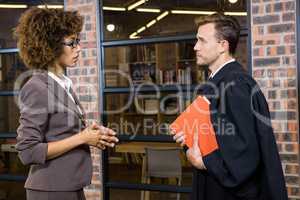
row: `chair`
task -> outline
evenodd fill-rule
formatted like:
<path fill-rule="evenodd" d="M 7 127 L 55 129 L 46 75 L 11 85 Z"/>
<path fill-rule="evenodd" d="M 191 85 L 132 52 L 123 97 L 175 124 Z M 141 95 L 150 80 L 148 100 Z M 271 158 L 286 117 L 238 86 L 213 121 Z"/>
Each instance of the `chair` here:
<path fill-rule="evenodd" d="M 145 150 L 146 154 L 145 156 L 146 168 L 144 173 L 144 177 L 142 177 L 142 182 L 146 182 L 146 183 L 150 184 L 151 178 L 151 177 L 158 178 L 176 178 L 177 182 L 177 185 L 181 186 L 182 178 L 182 167 L 181 163 L 180 154 L 181 149 L 177 148 L 168 149 L 146 148 Z M 150 193 L 148 192 L 142 192 L 141 200 L 142 198 L 142 200 L 146 199 L 146 200 L 150 199 Z M 180 195 L 178 192 L 177 196 L 177 200 L 180 200 Z"/>

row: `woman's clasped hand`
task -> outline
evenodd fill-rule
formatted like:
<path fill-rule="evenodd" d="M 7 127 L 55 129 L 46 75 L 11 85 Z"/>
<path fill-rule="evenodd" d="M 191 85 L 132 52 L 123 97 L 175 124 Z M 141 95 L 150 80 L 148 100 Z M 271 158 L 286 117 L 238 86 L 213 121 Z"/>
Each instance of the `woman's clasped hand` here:
<path fill-rule="evenodd" d="M 111 129 L 98 124 L 94 122 L 92 124 L 86 128 L 81 132 L 80 133 L 82 139 L 86 144 L 99 148 L 103 150 L 107 147 L 114 147 L 117 142 L 119 141 L 117 137 L 116 136 L 116 132 Z"/>

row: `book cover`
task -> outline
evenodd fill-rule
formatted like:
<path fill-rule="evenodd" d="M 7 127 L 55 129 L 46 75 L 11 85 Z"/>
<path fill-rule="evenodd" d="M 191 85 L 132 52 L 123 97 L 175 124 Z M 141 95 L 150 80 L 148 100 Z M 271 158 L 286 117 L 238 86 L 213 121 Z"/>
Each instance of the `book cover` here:
<path fill-rule="evenodd" d="M 209 107 L 210 103 L 207 98 L 202 96 L 198 96 L 186 109 L 182 114 L 178 116 L 176 120 L 169 127 L 176 133 L 180 132 L 184 132 L 186 139 L 186 145 L 190 148 L 193 144 L 193 133 L 199 133 L 198 139 L 199 138 L 198 144 L 203 157 L 204 156 L 207 155 L 219 148 L 218 147 L 216 136 L 210 117 L 210 111 Z"/>

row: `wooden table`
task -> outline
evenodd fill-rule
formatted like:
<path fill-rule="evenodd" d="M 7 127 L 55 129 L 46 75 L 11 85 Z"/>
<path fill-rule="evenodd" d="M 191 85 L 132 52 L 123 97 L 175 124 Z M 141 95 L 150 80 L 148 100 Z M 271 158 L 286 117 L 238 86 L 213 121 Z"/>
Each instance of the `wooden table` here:
<path fill-rule="evenodd" d="M 121 153 L 136 153 L 145 154 L 146 152 L 146 148 L 165 149 L 179 148 L 183 149 L 182 148 L 179 144 L 175 143 L 170 143 L 150 142 L 126 142 L 128 143 L 123 143 L 116 145 L 115 151 Z M 145 156 L 143 156 L 142 163 L 142 175 L 141 182 L 144 183 L 146 182 L 146 171 L 147 165 L 146 161 Z M 146 194 L 143 190 L 141 193 L 141 200 L 145 200 L 144 199 L 148 200 L 150 199 L 150 195 L 149 192 L 146 192 Z"/>
<path fill-rule="evenodd" d="M 115 151 L 117 152 L 126 153 L 139 153 L 144 154 L 146 148 L 166 149 L 175 148 L 181 148 L 179 144 L 175 143 L 169 143 L 151 142 L 130 142 L 126 143 L 123 143 L 116 145 Z"/>

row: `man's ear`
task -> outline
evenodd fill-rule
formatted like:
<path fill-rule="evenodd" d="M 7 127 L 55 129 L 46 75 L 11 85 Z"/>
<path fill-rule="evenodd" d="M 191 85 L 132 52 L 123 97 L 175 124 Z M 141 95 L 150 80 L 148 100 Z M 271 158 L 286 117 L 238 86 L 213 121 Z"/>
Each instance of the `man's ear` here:
<path fill-rule="evenodd" d="M 220 52 L 221 54 L 225 52 L 229 52 L 229 42 L 226 40 L 221 40 L 220 42 L 219 40 L 220 46 Z"/>

